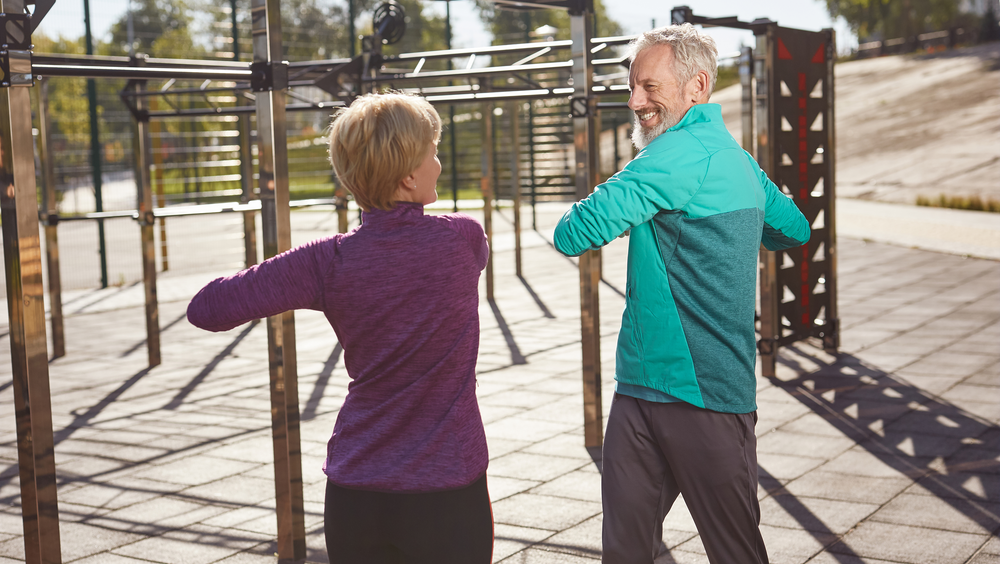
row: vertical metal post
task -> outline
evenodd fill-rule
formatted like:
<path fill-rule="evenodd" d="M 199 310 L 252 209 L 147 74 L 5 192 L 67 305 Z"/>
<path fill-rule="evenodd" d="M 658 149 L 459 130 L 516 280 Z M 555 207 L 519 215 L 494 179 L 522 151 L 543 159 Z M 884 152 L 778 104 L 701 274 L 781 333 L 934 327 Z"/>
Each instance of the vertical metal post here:
<path fill-rule="evenodd" d="M 290 311 L 267 319 L 277 520 L 279 563 L 303 560 L 306 556 L 300 434 L 300 417 L 298 401 L 294 314 Z M 264 256 L 265 260 L 290 248 L 289 191 L 285 112 L 287 77 L 283 82 L 256 94 L 259 192 L 262 203 L 261 214 Z M 287 76 L 287 68 L 280 63 L 282 54 L 279 0 L 252 0 L 251 6 L 254 64 L 271 66 L 273 76 Z"/>
<path fill-rule="evenodd" d="M 533 101 L 528 100 L 527 133 L 529 164 L 530 201 L 531 205 L 532 221 L 532 229 L 537 231 L 537 212 L 536 208 L 537 200 L 536 188 L 535 167 L 534 134 L 534 120 Z M 532 25 L 531 11 L 525 11 L 521 13 L 525 37 L 523 42 L 527 43 L 531 41 Z"/>
<path fill-rule="evenodd" d="M 515 271 L 518 278 L 522 277 L 521 225 L 521 187 L 520 164 L 520 140 L 519 111 L 521 102 L 515 101 L 509 104 L 509 108 L 511 127 L 511 160 L 510 164 L 513 207 L 514 236 L 515 240 Z"/>
<path fill-rule="evenodd" d="M 241 195 L 241 203 L 245 204 L 256 198 L 253 190 L 252 175 L 252 162 L 250 117 L 246 114 L 240 114 L 237 127 L 240 151 Z M 246 269 L 257 264 L 256 213 L 251 210 L 243 211 L 244 227 L 245 265 Z M 231 27 L 233 39 L 233 59 L 239 61 L 240 57 L 239 34 L 236 0 L 230 0 L 231 18 Z"/>
<path fill-rule="evenodd" d="M 145 293 L 145 309 L 148 361 L 149 367 L 158 366 L 161 362 L 156 277 L 154 228 L 155 224 L 154 207 L 149 165 L 151 160 L 149 117 L 142 119 L 136 119 L 133 139 L 135 171 L 140 230 L 141 234 L 142 264 Z M 143 111 L 145 104 L 145 97 L 137 96 L 134 100 L 138 110 Z M 135 81 L 131 86 L 137 92 L 145 89 L 145 81 Z"/>
<path fill-rule="evenodd" d="M 496 166 L 497 158 L 497 135 L 500 124 L 491 117 L 492 123 L 492 134 L 490 138 L 490 150 L 492 154 L 492 160 L 494 164 L 493 171 L 492 184 L 494 192 L 493 195 L 494 196 L 493 203 L 496 211 L 499 211 L 499 200 L 497 190 L 498 192 L 500 184 L 499 179 L 499 170 Z M 499 112 L 502 114 L 502 110 L 499 106 L 491 105 L 491 113 L 495 112 L 500 108 Z M 495 113 L 492 115 L 498 115 Z"/>
<path fill-rule="evenodd" d="M 357 40 L 355 26 L 355 20 L 356 16 L 355 9 L 355 0 L 348 0 L 348 16 L 349 50 L 349 54 L 352 59 L 356 56 L 356 48 Z"/>
<path fill-rule="evenodd" d="M 336 203 L 335 204 L 338 220 L 338 233 L 346 233 L 349 229 L 349 225 L 348 202 L 347 197 L 348 193 L 346 189 L 338 184 L 336 184 L 334 194 Z"/>
<path fill-rule="evenodd" d="M 103 212 L 103 178 L 100 133 L 97 106 L 96 82 L 92 77 L 86 80 L 87 89 L 90 130 L 90 161 L 94 186 L 96 212 Z M 98 246 L 102 288 L 108 287 L 108 277 L 105 227 L 103 219 L 98 219 Z M 92 38 L 89 0 L 83 0 L 84 4 L 85 42 L 87 56 L 94 54 Z"/>
<path fill-rule="evenodd" d="M 774 92 L 780 91 L 774 81 L 773 43 L 776 31 L 776 25 L 771 25 L 766 28 L 765 32 L 756 36 L 756 48 L 754 52 L 754 60 L 756 84 L 755 104 L 756 120 L 756 159 L 763 170 L 773 178 L 778 164 L 775 159 L 777 155 L 770 133 L 771 118 L 774 114 Z M 760 332 L 761 340 L 759 345 L 763 377 L 774 377 L 776 368 L 777 345 L 776 341 L 781 335 L 781 321 L 778 308 L 781 298 L 777 281 L 777 258 L 775 253 L 767 250 L 762 247 L 760 251 Z"/>
<path fill-rule="evenodd" d="M 742 129 L 742 146 L 749 154 L 754 154 L 754 103 L 753 80 L 753 49 L 746 45 L 741 51 L 738 69 L 742 92 L 741 121 Z"/>
<path fill-rule="evenodd" d="M 827 29 L 823 32 L 828 34 L 826 57 L 826 71 L 824 81 L 824 93 L 828 106 L 824 117 L 827 136 L 825 147 L 825 158 L 828 168 L 829 186 L 825 186 L 827 214 L 825 218 L 826 230 L 826 260 L 829 264 L 825 285 L 825 291 L 828 295 L 826 310 L 827 330 L 823 338 L 824 349 L 834 355 L 840 346 L 839 331 L 837 251 L 836 224 L 836 185 L 835 181 L 836 159 L 834 66 L 836 58 L 836 32 L 832 29 Z"/>
<path fill-rule="evenodd" d="M 493 248 L 492 235 L 492 205 L 494 196 L 493 173 L 495 167 L 493 151 L 491 149 L 491 143 L 493 136 L 493 104 L 488 102 L 483 104 L 482 109 L 481 191 L 483 199 L 483 226 L 491 249 Z M 491 251 L 486 268 L 486 293 L 488 301 L 492 301 L 494 296 L 493 254 Z M 490 79 L 486 78 L 481 81 L 481 91 L 489 91 Z"/>
<path fill-rule="evenodd" d="M 573 77 L 575 92 L 571 101 L 576 159 L 575 179 L 576 195 L 579 200 L 585 198 L 593 191 L 598 175 L 598 140 L 599 118 L 596 99 L 592 92 L 593 65 L 591 51 L 593 1 L 583 0 L 576 10 L 570 11 L 572 45 Z M 599 294 L 602 267 L 600 250 L 592 250 L 581 255 L 579 259 L 581 311 L 582 365 L 584 408 L 585 444 L 589 448 L 603 445 L 601 381 Z"/>
<path fill-rule="evenodd" d="M 619 123 L 619 113 L 616 111 L 612 111 L 612 121 L 614 161 L 612 168 L 612 175 L 619 171 L 621 157 L 620 154 Z"/>
<path fill-rule="evenodd" d="M 8 73 L 0 78 L 0 213 L 2 224 L 15 415 L 22 514 L 26 561 L 30 564 L 58 564 L 61 558 L 48 366 L 38 214 L 32 134 L 30 90 L 33 82 L 30 54 L 30 24 L 24 19 L 9 21 L 0 32 L 0 42 L 5 46 L 1 57 Z M 17 17 L 25 14 L 25 0 L 0 0 L 0 12 Z"/>
<path fill-rule="evenodd" d="M 155 183 L 156 207 L 163 207 L 167 204 L 164 191 L 163 172 L 162 131 L 161 121 L 153 119 L 150 124 L 152 159 L 154 167 L 153 183 Z M 169 268 L 167 234 L 166 227 L 166 219 L 162 216 L 159 220 L 159 227 L 161 258 L 161 270 L 166 272 Z M 158 100 L 154 96 L 149 102 L 151 110 L 157 110 Z"/>
<path fill-rule="evenodd" d="M 41 79 L 38 94 L 39 151 L 44 185 L 43 194 L 43 215 L 45 219 L 45 229 L 46 253 L 52 337 L 53 359 L 65 356 L 65 339 L 61 295 L 61 278 L 58 236 L 58 211 L 57 207 L 53 158 L 51 154 L 51 126 L 49 121 L 48 100 L 48 79 Z"/>
<path fill-rule="evenodd" d="M 537 231 L 537 189 L 535 169 L 535 149 L 534 120 L 534 104 L 529 99 L 528 104 L 528 110 L 527 131 L 529 151 L 530 198 L 532 213 L 532 229 Z"/>
<path fill-rule="evenodd" d="M 457 145 L 457 129 L 455 125 L 455 105 L 448 105 L 449 125 L 450 159 L 452 196 L 453 200 L 453 211 L 458 213 L 458 194 Z M 450 8 L 450 0 L 445 0 L 446 8 L 446 49 L 452 49 L 452 34 Z M 447 64 L 447 70 L 453 70 L 453 60 L 448 57 Z M 448 80 L 448 85 L 450 86 L 454 83 Z"/>
<path fill-rule="evenodd" d="M 242 113 L 239 118 L 240 171 L 241 175 L 241 202 L 245 204 L 258 197 L 253 191 L 252 164 L 252 150 L 250 116 Z M 249 268 L 257 263 L 256 211 L 246 209 L 243 213 L 244 225 L 245 267 Z"/>

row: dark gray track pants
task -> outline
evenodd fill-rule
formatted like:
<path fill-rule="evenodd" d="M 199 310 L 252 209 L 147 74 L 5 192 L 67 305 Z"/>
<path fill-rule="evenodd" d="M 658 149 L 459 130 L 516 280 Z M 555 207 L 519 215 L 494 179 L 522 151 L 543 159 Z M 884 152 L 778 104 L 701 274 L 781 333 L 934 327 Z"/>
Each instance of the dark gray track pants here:
<path fill-rule="evenodd" d="M 686 403 L 654 403 L 615 393 L 609 417 L 603 451 L 603 564 L 650 564 L 660 550 L 663 520 L 679 494 L 683 494 L 712 564 L 767 564 L 768 558 L 759 530 L 760 512 L 757 498 L 756 413 L 728 414 L 701 409 Z"/>

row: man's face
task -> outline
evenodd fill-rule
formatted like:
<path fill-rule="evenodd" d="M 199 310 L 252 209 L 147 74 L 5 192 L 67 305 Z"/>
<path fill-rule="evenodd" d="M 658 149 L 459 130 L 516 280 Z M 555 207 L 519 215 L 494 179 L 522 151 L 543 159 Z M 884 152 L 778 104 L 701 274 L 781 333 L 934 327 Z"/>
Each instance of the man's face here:
<path fill-rule="evenodd" d="M 632 142 L 640 151 L 661 134 L 679 122 L 693 103 L 686 103 L 684 95 L 684 85 L 679 84 L 674 74 L 674 60 L 673 49 L 668 45 L 656 45 L 640 52 L 630 64 L 629 84 L 631 95 L 627 106 L 635 112 L 635 121 L 632 134 Z"/>

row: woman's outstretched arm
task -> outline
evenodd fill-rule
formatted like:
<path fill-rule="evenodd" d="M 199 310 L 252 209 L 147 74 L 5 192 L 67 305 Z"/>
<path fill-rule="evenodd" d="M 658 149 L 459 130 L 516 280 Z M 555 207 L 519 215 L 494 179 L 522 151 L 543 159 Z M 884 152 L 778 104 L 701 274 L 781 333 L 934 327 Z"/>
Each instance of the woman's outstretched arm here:
<path fill-rule="evenodd" d="M 323 306 L 323 279 L 331 263 L 332 253 L 330 249 L 335 248 L 335 241 L 340 235 L 317 240 L 285 252 L 259 264 L 230 276 L 216 279 L 200 290 L 191 301 L 187 310 L 187 318 L 194 326 L 211 331 L 225 331 L 254 320 L 296 309 L 312 309 L 321 310 Z"/>

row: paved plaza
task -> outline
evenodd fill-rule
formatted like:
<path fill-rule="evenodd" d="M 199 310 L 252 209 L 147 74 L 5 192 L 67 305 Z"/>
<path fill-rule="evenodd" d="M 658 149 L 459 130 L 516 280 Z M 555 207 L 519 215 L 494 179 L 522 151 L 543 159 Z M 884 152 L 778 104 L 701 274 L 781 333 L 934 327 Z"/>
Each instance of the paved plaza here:
<path fill-rule="evenodd" d="M 1000 563 L 1000 263 L 987 250 L 972 257 L 865 239 L 863 225 L 837 241 L 842 353 L 832 357 L 808 341 L 782 349 L 777 379 L 758 378 L 760 490 L 763 536 L 775 564 Z M 208 266 L 204 272 L 166 272 L 159 279 L 163 365 L 147 369 L 141 285 L 65 294 L 67 354 L 50 365 L 63 561 L 84 564 L 255 564 L 275 563 L 276 533 L 265 325 L 259 322 L 214 335 L 192 327 L 183 316 L 188 299 L 208 280 L 231 270 Z M 481 349 L 478 367 L 478 394 L 490 446 L 489 484 L 496 524 L 494 561 L 509 564 L 598 563 L 601 553 L 600 453 L 584 449 L 578 275 L 575 261 L 559 255 L 550 244 L 551 229 L 566 204 L 540 206 L 537 231 L 532 231 L 527 207 L 523 240 L 523 279 L 515 276 L 510 208 L 494 216 L 495 302 L 481 301 Z M 296 312 L 308 562 L 327 563 L 322 534 L 325 446 L 348 386 L 340 348 L 322 314 Z M 24 560 L 8 338 L 3 336 L 0 351 L 0 564 Z M 623 306 L 626 239 L 605 248 L 601 306 L 604 413 L 606 418 L 613 394 L 614 346 Z M 707 563 L 702 543 L 682 500 L 666 519 L 659 563 Z M 296 243 L 335 230 L 335 217 L 325 210 L 293 213 Z M 1000 215 L 963 217 L 1000 232 Z M 203 219 L 221 222 L 220 232 L 236 229 L 236 215 Z"/>

